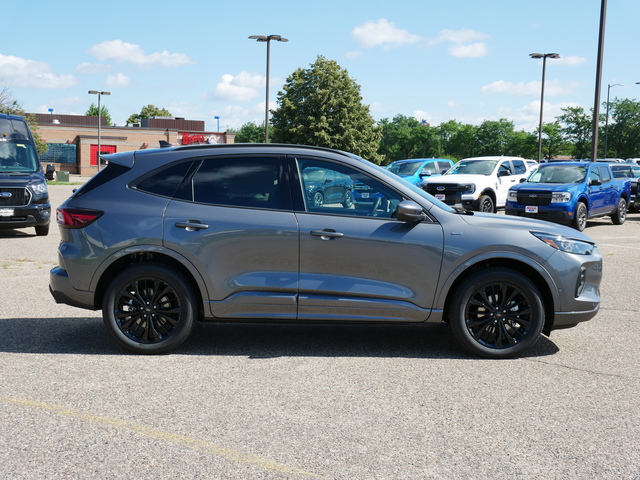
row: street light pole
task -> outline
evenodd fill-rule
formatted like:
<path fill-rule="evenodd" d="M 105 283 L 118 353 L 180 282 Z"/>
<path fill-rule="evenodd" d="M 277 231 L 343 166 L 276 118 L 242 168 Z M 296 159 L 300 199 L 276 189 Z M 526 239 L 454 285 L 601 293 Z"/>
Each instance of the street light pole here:
<path fill-rule="evenodd" d="M 98 169 L 100 172 L 101 166 L 100 156 L 101 154 L 101 95 L 110 95 L 110 92 L 102 91 L 91 90 L 87 92 L 90 94 L 98 94 L 98 102 L 97 106 L 98 110 L 98 140 L 97 163 Z"/>
<path fill-rule="evenodd" d="M 605 128 L 604 152 L 604 159 L 608 158 L 607 157 L 608 149 L 608 127 L 609 111 L 610 91 L 611 87 L 616 86 L 624 86 L 621 84 L 608 84 L 607 97 L 606 107 Z"/>
<path fill-rule="evenodd" d="M 267 42 L 266 73 L 266 89 L 265 120 L 265 143 L 268 143 L 268 132 L 269 110 L 269 86 L 270 64 L 270 44 L 271 40 L 282 42 L 288 42 L 288 39 L 284 38 L 279 35 L 270 35 L 266 36 L 260 35 L 254 35 L 247 37 L 250 39 L 254 39 L 259 42 Z"/>
<path fill-rule="evenodd" d="M 542 137 L 543 115 L 544 89 L 545 87 L 546 59 L 551 58 L 555 59 L 560 58 L 560 55 L 556 53 L 547 53 L 543 54 L 539 53 L 531 53 L 529 57 L 536 59 L 543 58 L 542 79 L 541 91 L 540 112 L 539 124 L 538 141 L 538 162 L 542 161 L 541 160 L 542 152 Z"/>

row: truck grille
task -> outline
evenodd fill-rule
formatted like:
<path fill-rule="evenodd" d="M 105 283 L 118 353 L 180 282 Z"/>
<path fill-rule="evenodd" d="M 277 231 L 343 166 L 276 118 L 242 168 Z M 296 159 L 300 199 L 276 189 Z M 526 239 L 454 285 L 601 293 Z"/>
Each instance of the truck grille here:
<path fill-rule="evenodd" d="M 31 197 L 31 195 L 27 188 L 22 188 L 4 187 L 0 186 L 0 207 L 18 207 L 25 206 L 29 204 Z"/>
<path fill-rule="evenodd" d="M 538 206 L 546 206 L 550 204 L 552 199 L 552 194 L 550 193 L 529 192 L 523 191 L 519 191 L 517 194 L 517 203 L 521 205 Z"/>
<path fill-rule="evenodd" d="M 440 195 L 445 195 L 444 203 L 451 205 L 458 203 L 461 203 L 461 193 L 466 190 L 467 186 L 466 185 L 443 183 L 434 183 L 430 182 L 422 187 L 422 188 L 433 196 Z"/>

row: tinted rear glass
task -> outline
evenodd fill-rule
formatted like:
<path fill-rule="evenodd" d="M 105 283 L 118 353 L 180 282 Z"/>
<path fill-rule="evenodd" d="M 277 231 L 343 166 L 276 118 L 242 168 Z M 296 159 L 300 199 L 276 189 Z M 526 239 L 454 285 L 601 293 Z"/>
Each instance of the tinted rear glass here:
<path fill-rule="evenodd" d="M 159 171 L 154 172 L 151 176 L 146 177 L 135 186 L 136 189 L 162 196 L 169 197 L 173 197 L 192 163 L 193 162 L 181 162 L 170 166 Z"/>

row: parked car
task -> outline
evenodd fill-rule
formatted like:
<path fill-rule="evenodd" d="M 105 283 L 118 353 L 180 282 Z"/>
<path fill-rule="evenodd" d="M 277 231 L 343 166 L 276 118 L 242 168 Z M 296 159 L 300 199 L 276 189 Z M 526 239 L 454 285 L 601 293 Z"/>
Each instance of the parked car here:
<path fill-rule="evenodd" d="M 313 206 L 317 207 L 321 207 L 325 204 L 333 204 L 337 203 L 341 204 L 346 208 L 350 208 L 353 204 L 353 182 L 350 177 L 331 169 L 315 167 L 309 167 L 301 172 L 306 188 L 307 197 Z"/>
<path fill-rule="evenodd" d="M 401 177 L 417 186 L 421 185 L 424 178 L 428 177 L 443 175 L 447 170 L 453 166 L 454 162 L 449 159 L 432 158 L 428 159 L 422 158 L 417 159 L 408 159 L 395 161 L 388 165 L 387 170 Z"/>
<path fill-rule="evenodd" d="M 108 165 L 68 198 L 56 211 L 61 239 L 58 250 L 59 265 L 50 272 L 50 291 L 57 302 L 93 310 L 101 309 L 107 330 L 120 345 L 136 353 L 164 353 L 176 349 L 190 335 L 195 321 L 256 322 L 339 322 L 404 324 L 447 321 L 460 344 L 477 355 L 495 359 L 524 354 L 542 335 L 592 319 L 599 309 L 602 256 L 590 237 L 562 226 L 540 221 L 456 210 L 384 169 L 351 154 L 317 147 L 253 144 L 224 145 L 201 145 L 141 150 L 108 155 Z M 380 196 L 365 208 L 338 203 L 317 205 L 307 193 L 314 182 L 307 173 L 327 169 L 369 187 Z"/>
<path fill-rule="evenodd" d="M 467 210 L 487 212 L 494 212 L 505 205 L 507 193 L 510 187 L 526 177 L 531 168 L 536 168 L 525 159 L 518 157 L 486 156 L 488 157 L 474 157 L 461 160 L 457 163 L 441 177 L 425 179 L 422 188 L 440 200 L 449 205 L 459 204 Z"/>
<path fill-rule="evenodd" d="M 640 198 L 638 195 L 638 188 L 640 180 L 640 165 L 627 163 L 612 163 L 610 165 L 614 178 L 627 179 L 630 181 L 630 196 L 628 204 L 628 211 L 636 212 L 640 211 Z"/>
<path fill-rule="evenodd" d="M 628 202 L 631 194 L 629 179 L 615 179 L 609 164 L 596 162 L 568 162 L 566 163 L 552 163 L 540 165 L 525 181 L 512 187 L 509 191 L 505 211 L 507 215 L 515 215 L 545 220 L 572 226 L 579 231 L 583 231 L 589 218 L 594 218 L 610 215 L 613 223 L 619 225 L 625 223 Z"/>
<path fill-rule="evenodd" d="M 27 123 L 23 117 L 12 115 L 0 114 L 0 229 L 13 229 L 35 227 L 36 236 L 46 236 L 49 231 L 51 208 L 45 176 L 42 170 L 33 136 Z"/>
<path fill-rule="evenodd" d="M 627 163 L 632 163 L 640 165 L 640 158 L 629 158 L 624 161 Z"/>

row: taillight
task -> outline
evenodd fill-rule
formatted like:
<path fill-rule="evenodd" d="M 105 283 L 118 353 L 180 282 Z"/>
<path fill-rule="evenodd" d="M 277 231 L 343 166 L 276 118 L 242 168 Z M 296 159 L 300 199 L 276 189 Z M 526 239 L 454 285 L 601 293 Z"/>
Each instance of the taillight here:
<path fill-rule="evenodd" d="M 63 228 L 76 229 L 83 228 L 89 225 L 102 216 L 104 212 L 97 210 L 62 207 L 57 209 L 56 216 L 57 223 Z"/>

